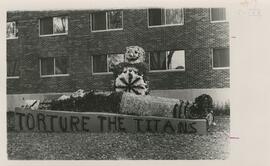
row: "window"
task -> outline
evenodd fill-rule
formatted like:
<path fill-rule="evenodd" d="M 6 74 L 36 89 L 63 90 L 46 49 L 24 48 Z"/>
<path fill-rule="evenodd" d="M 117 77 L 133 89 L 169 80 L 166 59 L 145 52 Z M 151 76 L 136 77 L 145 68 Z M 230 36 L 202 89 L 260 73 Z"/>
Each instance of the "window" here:
<path fill-rule="evenodd" d="M 211 13 L 211 22 L 221 22 L 226 21 L 226 9 L 224 8 L 211 8 L 210 11 L 211 9 L 210 15 Z"/>
<path fill-rule="evenodd" d="M 7 77 L 10 78 L 18 78 L 19 76 L 19 65 L 17 60 L 7 60 Z"/>
<path fill-rule="evenodd" d="M 107 72 L 107 55 L 95 55 L 97 56 L 93 56 L 93 72 L 96 73 Z"/>
<path fill-rule="evenodd" d="M 183 25 L 184 23 L 184 13 L 183 9 L 148 9 L 148 23 L 149 27 L 156 26 L 177 25 Z"/>
<path fill-rule="evenodd" d="M 118 64 L 122 62 L 124 62 L 124 54 L 107 54 L 109 55 L 103 54 L 105 55 L 96 55 L 92 56 L 93 69 L 93 73 L 103 73 L 112 72 L 113 67 Z"/>
<path fill-rule="evenodd" d="M 123 16 L 123 12 L 121 11 L 110 11 L 106 12 L 102 11 L 103 12 L 96 12 L 91 14 L 91 27 L 92 31 L 96 31 L 113 30 L 118 30 L 123 28 L 123 19 L 122 21 Z"/>
<path fill-rule="evenodd" d="M 67 34 L 68 32 L 68 20 L 67 16 L 62 16 L 60 17 L 52 17 L 44 18 L 40 19 L 40 36 L 49 35 L 63 34 Z"/>
<path fill-rule="evenodd" d="M 52 76 L 57 75 L 55 76 L 64 75 L 68 75 L 68 57 L 50 57 L 48 58 L 41 58 L 40 61 L 40 70 L 41 76 Z"/>
<path fill-rule="evenodd" d="M 213 68 L 218 68 L 216 69 L 223 68 L 228 68 L 230 66 L 229 62 L 230 64 L 229 55 L 229 48 L 215 48 L 212 50 L 213 58 Z"/>
<path fill-rule="evenodd" d="M 185 70 L 185 51 L 183 50 L 176 50 L 174 51 L 162 51 L 150 52 L 150 70 Z"/>
<path fill-rule="evenodd" d="M 15 21 L 11 21 L 13 22 L 7 22 L 7 26 L 6 37 L 8 39 L 14 39 L 18 38 L 18 31 L 17 26 Z"/>

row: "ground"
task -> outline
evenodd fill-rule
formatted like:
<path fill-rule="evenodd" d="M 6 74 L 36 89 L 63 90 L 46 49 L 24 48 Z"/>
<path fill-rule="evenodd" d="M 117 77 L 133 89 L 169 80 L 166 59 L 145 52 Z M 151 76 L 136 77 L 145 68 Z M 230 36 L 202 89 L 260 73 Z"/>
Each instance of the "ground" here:
<path fill-rule="evenodd" d="M 8 140 L 7 146 L 8 152 L 8 158 L 11 160 L 21 160 L 25 159 L 30 160 L 101 160 L 146 160 L 150 159 L 157 160 L 182 160 L 186 159 L 190 160 L 203 159 L 227 159 L 229 156 L 229 124 L 230 122 L 229 117 L 217 117 L 216 120 L 217 125 L 212 128 L 207 135 L 181 134 L 159 134 L 149 133 L 145 134 L 139 133 L 134 134 L 128 133 L 30 133 L 8 132 L 7 136 Z"/>

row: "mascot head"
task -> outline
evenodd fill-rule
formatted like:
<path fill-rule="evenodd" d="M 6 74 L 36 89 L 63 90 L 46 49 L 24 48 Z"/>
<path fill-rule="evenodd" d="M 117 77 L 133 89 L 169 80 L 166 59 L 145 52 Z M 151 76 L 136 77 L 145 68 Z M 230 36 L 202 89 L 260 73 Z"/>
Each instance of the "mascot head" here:
<path fill-rule="evenodd" d="M 130 47 L 126 47 L 125 60 L 125 62 L 134 63 L 144 62 L 145 58 L 145 53 L 143 49 L 144 48 L 142 48 L 138 46 L 128 46 Z"/>

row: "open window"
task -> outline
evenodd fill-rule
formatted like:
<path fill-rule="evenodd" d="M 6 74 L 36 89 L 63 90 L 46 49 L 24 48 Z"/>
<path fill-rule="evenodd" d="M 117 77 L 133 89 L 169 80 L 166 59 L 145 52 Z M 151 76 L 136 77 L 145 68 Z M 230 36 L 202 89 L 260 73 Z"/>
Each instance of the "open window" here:
<path fill-rule="evenodd" d="M 182 8 L 178 9 L 156 9 L 152 8 L 154 9 L 148 9 L 148 23 L 149 27 L 163 26 L 174 25 L 183 25 L 184 23 L 184 11 Z"/>
<path fill-rule="evenodd" d="M 183 50 L 173 50 L 171 51 L 158 51 L 150 52 L 150 69 L 151 71 L 170 70 L 185 70 L 185 51 Z"/>
<path fill-rule="evenodd" d="M 57 17 L 49 17 L 40 19 L 40 36 L 56 35 L 63 34 L 67 34 L 68 32 L 68 17 L 66 16 L 61 16 Z"/>
<path fill-rule="evenodd" d="M 17 39 L 18 37 L 18 32 L 17 23 L 14 21 L 10 22 L 7 22 L 6 38 L 9 39 Z"/>

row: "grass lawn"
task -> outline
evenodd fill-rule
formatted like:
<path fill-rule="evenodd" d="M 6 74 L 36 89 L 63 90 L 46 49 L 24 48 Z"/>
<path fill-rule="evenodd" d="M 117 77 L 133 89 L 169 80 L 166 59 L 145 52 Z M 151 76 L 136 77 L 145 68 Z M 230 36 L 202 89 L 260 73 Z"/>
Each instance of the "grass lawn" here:
<path fill-rule="evenodd" d="M 139 133 L 135 134 L 127 133 L 31 133 L 7 132 L 8 141 L 7 143 L 8 157 L 11 160 L 89 160 L 146 160 L 150 159 L 159 160 L 182 160 L 186 159 L 190 160 L 195 159 L 227 159 L 229 155 L 229 135 L 228 137 L 230 122 L 229 117 L 217 117 L 216 120 L 217 125 L 211 128 L 210 132 L 206 135 L 201 136 L 192 134 L 161 134 L 149 133 L 145 134 Z"/>

